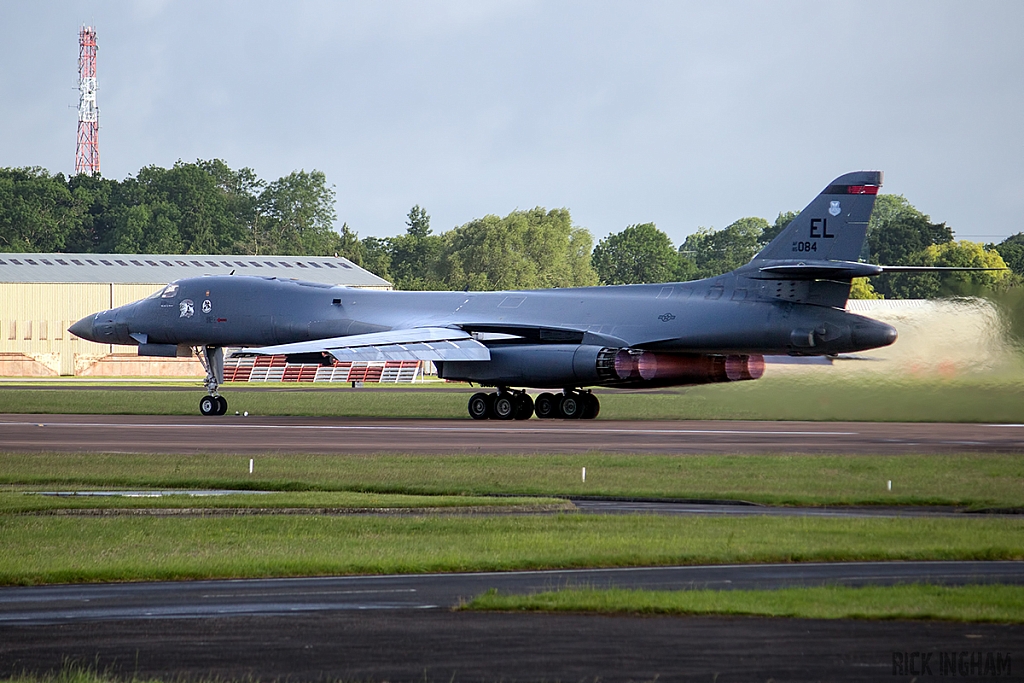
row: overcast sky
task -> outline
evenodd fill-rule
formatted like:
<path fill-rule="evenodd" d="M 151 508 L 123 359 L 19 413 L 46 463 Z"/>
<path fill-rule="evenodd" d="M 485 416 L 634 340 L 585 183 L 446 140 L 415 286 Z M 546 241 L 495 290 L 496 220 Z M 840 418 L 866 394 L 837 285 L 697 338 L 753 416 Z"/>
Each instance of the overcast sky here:
<path fill-rule="evenodd" d="M 424 206 L 437 233 L 486 214 L 543 206 L 569 208 L 575 221 L 599 239 L 632 223 L 653 221 L 677 243 L 699 226 L 723 227 L 741 216 L 774 216 L 804 207 L 832 178 L 851 169 L 885 170 L 885 191 L 905 195 L 916 207 L 953 227 L 958 237 L 993 242 L 1024 228 L 1024 2 L 863 1 L 851 2 L 558 2 L 554 1 L 378 2 L 202 2 L 6 2 L 0 10 L 0 166 L 41 166 L 55 172 L 73 173 L 77 120 L 77 31 L 84 22 L 97 28 L 101 163 L 103 175 L 121 180 L 145 166 L 220 157 L 232 168 L 250 167 L 268 181 L 298 169 L 320 169 L 337 189 L 337 214 L 362 236 L 399 234 L 412 204 Z"/>

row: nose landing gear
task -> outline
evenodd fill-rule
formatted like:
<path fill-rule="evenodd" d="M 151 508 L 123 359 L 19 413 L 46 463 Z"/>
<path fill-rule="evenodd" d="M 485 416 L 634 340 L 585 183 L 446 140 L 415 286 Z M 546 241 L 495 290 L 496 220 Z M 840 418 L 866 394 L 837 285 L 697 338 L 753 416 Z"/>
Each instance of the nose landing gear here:
<path fill-rule="evenodd" d="M 505 387 L 499 387 L 496 393 L 477 392 L 469 399 L 468 412 L 473 419 L 525 420 L 535 413 L 538 418 L 593 419 L 599 414 L 600 404 L 597 398 L 589 391 L 569 389 L 558 395 L 545 392 L 539 395 L 535 401 L 524 391 L 511 390 Z"/>
<path fill-rule="evenodd" d="M 207 373 L 204 383 L 209 395 L 202 398 L 199 405 L 200 413 L 205 416 L 215 416 L 224 415 L 227 410 L 227 400 L 218 393 L 219 384 L 223 382 L 223 351 L 222 347 L 204 346 L 193 349 L 199 361 Z"/>

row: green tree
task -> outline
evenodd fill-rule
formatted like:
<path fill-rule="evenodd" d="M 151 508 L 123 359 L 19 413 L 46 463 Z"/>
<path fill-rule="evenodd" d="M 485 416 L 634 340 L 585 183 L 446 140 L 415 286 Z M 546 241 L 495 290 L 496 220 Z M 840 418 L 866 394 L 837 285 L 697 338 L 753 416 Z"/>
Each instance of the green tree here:
<path fill-rule="evenodd" d="M 721 230 L 710 228 L 700 228 L 694 233 L 688 236 L 679 250 L 684 259 L 689 260 L 689 268 L 696 277 L 704 278 L 719 275 L 735 269 L 749 262 L 762 246 L 764 231 L 771 228 L 766 219 L 755 217 L 747 217 L 738 220 Z"/>
<path fill-rule="evenodd" d="M 444 248 L 444 241 L 440 236 L 432 235 L 429 215 L 417 204 L 409 211 L 406 234 L 395 237 L 389 241 L 390 253 L 390 268 L 395 287 L 404 290 L 427 290 L 444 288 L 437 274 L 438 263 Z"/>
<path fill-rule="evenodd" d="M 63 251 L 68 238 L 80 230 L 81 222 L 87 207 L 81 196 L 74 195 L 69 188 L 63 175 L 50 176 L 45 169 L 35 168 L 0 168 L 0 250 L 16 252 L 36 251 L 43 252 L 56 252 Z"/>
<path fill-rule="evenodd" d="M 854 278 L 852 281 L 849 299 L 858 299 L 862 300 L 869 299 L 884 299 L 884 296 L 875 291 L 868 278 L 864 277 L 862 278 Z"/>
<path fill-rule="evenodd" d="M 333 223 L 336 218 L 334 189 L 326 183 L 324 172 L 314 170 L 310 172 L 297 171 L 268 184 L 259 196 L 258 206 L 266 228 L 260 232 L 266 236 L 261 252 L 289 255 L 311 255 L 328 256 L 338 252 L 340 236 L 333 229 Z"/>
<path fill-rule="evenodd" d="M 763 228 L 762 234 L 760 240 L 760 247 L 762 248 L 768 244 L 773 240 L 798 216 L 800 212 L 796 211 L 788 211 L 786 212 L 780 212 L 772 225 Z"/>
<path fill-rule="evenodd" d="M 989 245 L 988 248 L 993 249 L 998 252 L 1013 273 L 1019 276 L 1024 276 L 1024 232 L 1020 232 L 1007 238 L 997 245 Z"/>
<path fill-rule="evenodd" d="M 867 253 L 865 260 L 882 265 L 926 265 L 924 251 L 929 246 L 951 242 L 953 238 L 953 231 L 944 223 L 933 223 L 930 218 L 914 207 L 901 195 L 878 195 L 869 224 L 865 244 Z M 926 274 L 888 274 L 876 278 L 873 282 L 875 289 L 887 298 L 928 298 L 939 291 L 939 276 Z"/>
<path fill-rule="evenodd" d="M 593 251 L 592 262 L 600 281 L 606 285 L 666 282 L 674 279 L 679 266 L 679 254 L 674 248 L 668 235 L 656 228 L 654 222 L 628 226 L 619 233 L 610 234 L 599 242 Z"/>
<path fill-rule="evenodd" d="M 339 246 L 338 254 L 355 264 L 361 266 L 363 262 L 365 250 L 356 233 L 350 229 L 346 222 L 341 229 L 338 242 Z"/>
<path fill-rule="evenodd" d="M 923 252 L 923 264 L 929 266 L 987 268 L 1006 269 L 1006 263 L 996 250 L 987 249 L 980 243 L 963 240 L 928 246 Z M 986 271 L 968 271 L 943 274 L 928 274 L 935 284 L 933 293 L 929 296 L 951 296 L 976 295 L 983 291 L 1001 287 L 1010 272 L 1006 270 L 988 270 Z"/>
<path fill-rule="evenodd" d="M 589 256 L 589 233 L 572 225 L 568 209 L 556 209 L 549 211 L 539 207 L 526 211 L 514 211 L 503 218 L 492 215 L 474 220 L 444 234 L 444 251 L 438 267 L 443 285 L 455 289 L 490 290 L 580 286 L 596 283 L 596 273 L 584 263 L 583 255 Z"/>
<path fill-rule="evenodd" d="M 391 259 L 390 238 L 369 237 L 363 239 L 360 243 L 363 261 L 360 265 L 372 273 L 386 280 L 393 281 L 391 274 Z"/>

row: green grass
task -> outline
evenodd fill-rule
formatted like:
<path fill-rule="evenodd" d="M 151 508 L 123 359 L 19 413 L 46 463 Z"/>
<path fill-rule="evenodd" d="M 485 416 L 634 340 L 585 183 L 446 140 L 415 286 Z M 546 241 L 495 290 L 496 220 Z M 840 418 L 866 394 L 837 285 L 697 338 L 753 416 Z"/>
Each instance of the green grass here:
<path fill-rule="evenodd" d="M 976 622 L 1024 623 L 1024 587 L 1003 585 L 949 587 L 917 584 L 887 587 L 828 587 L 722 591 L 709 590 L 667 591 L 571 589 L 527 595 L 504 595 L 491 591 L 471 600 L 462 609 L 480 611 L 590 612 L 605 614 L 689 615 L 740 615 L 824 619 L 920 619 Z"/>
<path fill-rule="evenodd" d="M 548 455 L 257 455 L 254 474 L 248 474 L 249 456 L 217 454 L 162 455 L 142 454 L 43 454 L 0 452 L 0 484 L 64 489 L 77 487 L 254 489 L 284 491 L 350 491 L 426 495 L 482 495 L 494 493 L 531 496 L 578 495 L 745 500 L 783 505 L 890 505 L 927 504 L 975 507 L 1024 507 L 1024 459 L 1014 454 L 912 455 L 878 456 L 820 455 L 728 455 L 680 456 L 601 454 Z M 586 483 L 581 478 L 581 467 L 587 467 Z"/>
<path fill-rule="evenodd" d="M 271 512 L 278 510 L 307 510 L 311 512 L 332 512 L 388 510 L 425 510 L 538 511 L 571 510 L 574 506 L 562 499 L 517 497 L 502 498 L 474 496 L 427 496 L 349 492 L 302 492 L 216 495 L 212 496 L 164 495 L 157 497 L 88 496 L 54 496 L 32 495 L 27 491 L 0 491 L 0 514 L 21 514 L 63 511 L 126 510 L 253 510 Z"/>
<path fill-rule="evenodd" d="M 771 517 L 735 518 L 557 514 L 540 516 L 332 516 L 282 515 L 170 518 L 149 516 L 75 517 L 0 515 L 0 583 L 9 584 L 467 571 L 493 571 L 551 568 L 822 561 L 1024 559 L 1024 519 L 864 518 L 852 519 Z"/>
<path fill-rule="evenodd" d="M 45 674 L 27 673 L 16 674 L 5 678 L 0 678 L 0 683 L 163 683 L 162 679 L 140 677 L 136 675 L 128 676 L 118 675 L 110 670 L 100 672 L 95 669 L 77 662 L 67 661 L 60 671 Z M 210 678 L 190 679 L 194 683 L 226 683 L 223 679 Z"/>
<path fill-rule="evenodd" d="M 890 379 L 881 375 L 867 375 L 856 380 L 822 372 L 775 376 L 752 382 L 728 383 L 653 392 L 613 392 L 598 390 L 602 403 L 601 419 L 707 419 L 1010 422 L 1024 422 L 1024 384 L 1019 376 L 943 379 Z M 342 388 L 326 391 L 301 391 L 302 385 L 271 385 L 282 391 L 252 391 L 251 385 L 239 384 L 225 388 L 231 409 L 256 415 L 285 415 L 469 419 L 465 410 L 469 395 L 448 384 L 412 391 L 396 385 L 384 392 Z M 195 415 L 202 390 L 196 382 L 196 391 L 163 391 L 154 386 L 132 391 L 70 388 L 0 389 L 0 413 L 166 414 Z"/>

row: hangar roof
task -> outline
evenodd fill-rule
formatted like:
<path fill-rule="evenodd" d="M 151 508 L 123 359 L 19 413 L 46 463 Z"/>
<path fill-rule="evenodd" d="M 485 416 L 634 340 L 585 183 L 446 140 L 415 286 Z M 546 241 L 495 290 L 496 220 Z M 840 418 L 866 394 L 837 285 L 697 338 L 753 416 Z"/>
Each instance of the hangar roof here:
<path fill-rule="evenodd" d="M 341 257 L 206 255 L 108 254 L 23 253 L 0 253 L 0 282 L 41 283 L 100 283 L 163 284 L 184 278 L 235 272 L 240 275 L 277 276 L 328 284 L 361 287 L 390 287 L 389 282 Z"/>

